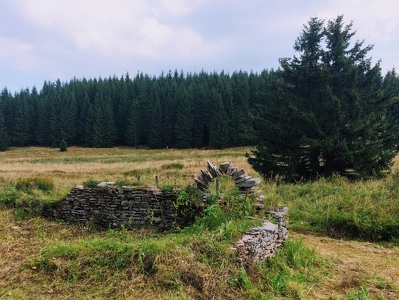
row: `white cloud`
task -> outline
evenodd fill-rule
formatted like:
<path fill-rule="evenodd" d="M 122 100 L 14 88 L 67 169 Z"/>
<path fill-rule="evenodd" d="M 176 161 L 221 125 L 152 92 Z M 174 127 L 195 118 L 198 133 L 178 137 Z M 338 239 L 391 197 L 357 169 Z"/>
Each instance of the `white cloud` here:
<path fill-rule="evenodd" d="M 122 55 L 134 55 L 144 58 L 160 58 L 170 55 L 175 56 L 202 55 L 211 55 L 218 51 L 218 46 L 208 45 L 204 38 L 187 26 L 173 26 L 162 21 L 163 19 L 186 16 L 193 8 L 187 4 L 191 2 L 181 0 L 169 1 L 153 1 L 137 0 L 133 1 L 121 0 L 108 1 L 78 0 L 61 1 L 47 0 L 21 0 L 17 2 L 27 18 L 35 25 L 39 26 L 43 32 L 50 32 L 72 42 L 77 49 L 83 51 L 89 51 L 109 56 Z M 173 47 L 172 51 L 167 49 Z"/>
<path fill-rule="evenodd" d="M 39 85 L 46 79 L 68 80 L 74 76 L 81 77 L 120 75 L 127 72 L 134 73 L 138 70 L 155 75 L 174 68 L 195 72 L 202 69 L 209 71 L 261 70 L 278 66 L 278 58 L 294 56 L 293 44 L 308 20 L 315 16 L 329 20 L 343 13 L 345 22 L 354 21 L 353 29 L 357 31 L 355 39 L 365 39 L 367 44 L 375 44 L 375 48 L 370 54 L 384 63 L 385 69 L 389 69 L 395 64 L 399 43 L 398 39 L 399 21 L 397 14 L 399 2 L 390 0 L 332 0 L 320 1 L 208 0 L 8 0 L 2 2 L 0 36 L 0 63 L 18 78 L 19 70 L 47 76 L 38 80 Z"/>
<path fill-rule="evenodd" d="M 2 64 L 11 66 L 20 70 L 29 70 L 35 67 L 37 67 L 38 63 L 33 53 L 35 48 L 32 44 L 16 39 L 4 37 L 0 37 L 0 45 L 3 45 L 0 48 L 0 61 Z"/>

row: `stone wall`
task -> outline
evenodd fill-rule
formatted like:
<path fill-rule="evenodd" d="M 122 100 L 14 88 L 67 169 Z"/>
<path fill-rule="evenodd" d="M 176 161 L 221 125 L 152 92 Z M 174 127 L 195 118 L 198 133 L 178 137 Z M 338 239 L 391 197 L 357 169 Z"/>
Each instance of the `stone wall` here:
<path fill-rule="evenodd" d="M 111 183 L 104 182 L 93 188 L 78 186 L 72 189 L 62 201 L 44 207 L 43 216 L 72 223 L 77 222 L 81 223 L 90 222 L 101 228 L 119 228 L 123 226 L 135 228 L 146 226 L 153 226 L 164 229 L 170 228 L 174 226 L 186 226 L 191 220 L 181 214 L 179 209 L 175 209 L 178 192 L 166 192 L 157 187 L 139 188 L 124 187 L 120 188 L 116 187 Z M 266 212 L 274 218 L 275 224 L 265 219 L 262 226 L 253 228 L 246 232 L 233 247 L 237 252 L 237 261 L 244 262 L 250 260 L 256 262 L 261 262 L 274 255 L 278 248 L 282 247 L 288 236 L 288 223 L 287 218 L 288 208 L 282 208 L 275 211 Z M 245 170 L 234 167 L 230 162 L 222 163 L 218 168 L 208 161 L 208 170 L 203 171 L 194 179 L 200 191 L 207 197 L 208 186 L 213 179 L 227 174 L 232 177 L 240 193 L 244 195 L 256 194 L 257 201 L 262 202 L 265 198 L 255 186 L 260 183 L 260 179 L 250 177 Z M 258 210 L 264 210 L 264 203 L 255 203 Z"/>
<path fill-rule="evenodd" d="M 131 188 L 129 187 L 119 188 L 112 186 L 104 185 L 98 187 L 90 188 L 82 186 L 78 186 L 72 189 L 67 195 L 65 199 L 57 203 L 44 207 L 43 214 L 46 217 L 59 220 L 63 220 L 70 223 L 79 222 L 91 222 L 97 226 L 104 228 L 116 228 L 124 226 L 137 228 L 150 225 L 165 229 L 177 225 L 184 224 L 187 220 L 180 216 L 175 206 L 178 193 L 174 192 L 165 192 L 156 187 L 142 188 Z"/>
<path fill-rule="evenodd" d="M 237 251 L 237 261 L 244 263 L 250 260 L 257 263 L 265 261 L 268 258 L 274 256 L 277 250 L 282 247 L 288 236 L 288 220 L 285 219 L 288 212 L 288 208 L 283 208 L 276 211 L 269 212 L 276 221 L 276 225 L 266 219 L 261 226 L 252 228 L 243 236 L 238 241 L 233 249 Z"/>

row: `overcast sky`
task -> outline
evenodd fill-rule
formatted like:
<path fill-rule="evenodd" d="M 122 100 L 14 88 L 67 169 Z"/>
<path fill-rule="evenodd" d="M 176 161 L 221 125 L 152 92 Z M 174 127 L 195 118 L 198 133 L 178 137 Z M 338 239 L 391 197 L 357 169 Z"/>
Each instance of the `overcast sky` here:
<path fill-rule="evenodd" d="M 40 91 L 45 80 L 53 82 L 58 79 L 65 82 L 73 78 L 93 78 L 115 76 L 120 77 L 128 72 L 132 77 L 141 72 L 157 76 L 163 71 L 176 70 L 185 72 L 219 72 L 224 71 L 230 73 L 241 70 L 259 72 L 265 69 L 278 68 L 278 58 L 294 56 L 293 45 L 304 25 L 312 16 L 328 20 L 343 14 L 346 23 L 354 21 L 355 38 L 375 45 L 370 54 L 376 63 L 379 59 L 384 73 L 399 65 L 397 59 L 399 52 L 399 1 L 394 0 L 182 0 L 0 0 L 0 89 L 6 87 L 13 92 L 36 86 Z"/>

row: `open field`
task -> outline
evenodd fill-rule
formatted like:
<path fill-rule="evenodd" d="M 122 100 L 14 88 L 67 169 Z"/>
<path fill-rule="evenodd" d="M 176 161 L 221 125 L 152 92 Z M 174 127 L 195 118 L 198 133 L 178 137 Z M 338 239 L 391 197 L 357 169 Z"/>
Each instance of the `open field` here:
<path fill-rule="evenodd" d="M 342 179 L 292 186 L 263 182 L 260 187 L 266 197 L 265 202 L 266 207 L 282 204 L 289 207 L 291 224 L 290 240 L 277 256 L 264 265 L 244 268 L 236 264 L 230 247 L 245 230 L 258 222 L 246 219 L 237 209 L 237 199 L 230 194 L 234 186 L 231 180 L 222 180 L 221 197 L 230 204 L 231 211 L 224 212 L 213 206 L 199 222 L 184 230 L 161 233 L 150 230 L 119 231 L 111 230 L 99 232 L 88 226 L 71 225 L 53 222 L 34 215 L 17 215 L 16 209 L 0 204 L 0 299 L 399 299 L 399 250 L 398 246 L 399 192 L 399 176 L 393 175 L 386 179 L 370 182 L 349 183 Z M 161 185 L 184 187 L 193 182 L 193 176 L 206 167 L 207 159 L 216 165 L 229 160 L 236 166 L 244 168 L 251 176 L 260 177 L 248 164 L 244 156 L 247 147 L 221 150 L 148 150 L 124 148 L 90 149 L 70 147 L 66 153 L 53 148 L 16 148 L 0 153 L 0 198 L 5 199 L 11 190 L 20 199 L 56 200 L 62 198 L 69 189 L 90 179 L 148 184 L 155 184 L 155 175 L 159 176 Z M 43 178 L 55 184 L 50 191 L 35 190 L 21 191 L 16 188 L 25 178 Z"/>

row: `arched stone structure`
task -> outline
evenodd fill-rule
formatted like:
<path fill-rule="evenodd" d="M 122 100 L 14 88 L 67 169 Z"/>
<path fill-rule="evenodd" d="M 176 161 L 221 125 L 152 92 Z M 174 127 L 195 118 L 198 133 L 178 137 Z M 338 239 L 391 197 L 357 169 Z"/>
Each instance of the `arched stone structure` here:
<path fill-rule="evenodd" d="M 218 168 L 209 161 L 207 161 L 207 170 L 201 170 L 201 172 L 198 176 L 194 178 L 199 190 L 205 193 L 209 190 L 209 185 L 213 180 L 215 178 L 223 176 L 225 174 L 230 175 L 234 181 L 236 186 L 241 194 L 252 194 L 256 193 L 261 194 L 259 190 L 254 187 L 260 183 L 261 179 L 257 178 L 253 178 L 247 174 L 247 173 L 243 168 L 239 169 L 233 166 L 231 162 L 223 162 Z"/>
<path fill-rule="evenodd" d="M 274 256 L 277 250 L 284 244 L 288 237 L 288 221 L 287 219 L 288 207 L 282 207 L 274 211 L 267 211 L 266 214 L 272 216 L 276 223 L 273 223 L 266 219 L 263 222 L 262 226 L 258 227 L 252 228 L 243 236 L 239 240 L 232 248 L 236 251 L 238 262 L 245 263 L 251 260 L 259 263 L 270 257 Z M 231 162 L 224 162 L 217 167 L 207 160 L 207 170 L 201 170 L 200 174 L 194 178 L 199 190 L 205 194 L 207 194 L 210 184 L 214 178 L 220 177 L 226 174 L 231 176 L 234 181 L 237 188 L 241 194 L 257 194 L 257 201 L 261 201 L 265 198 L 259 189 L 255 188 L 261 181 L 261 179 L 249 176 L 245 170 L 233 166 Z M 263 203 L 256 203 L 258 211 L 265 208 Z"/>

